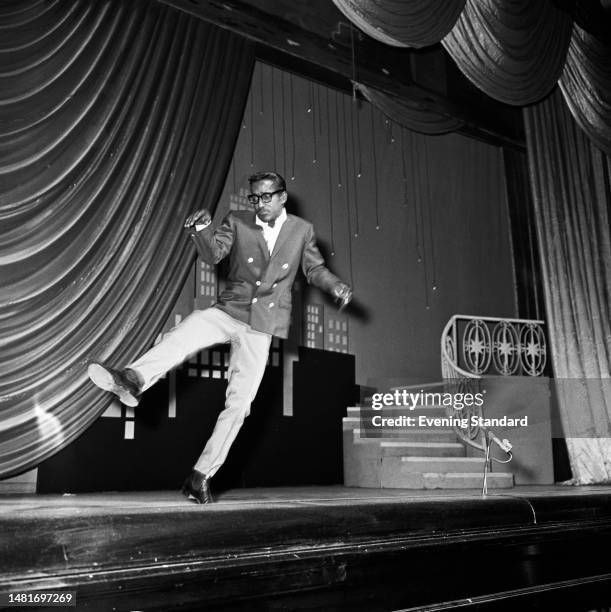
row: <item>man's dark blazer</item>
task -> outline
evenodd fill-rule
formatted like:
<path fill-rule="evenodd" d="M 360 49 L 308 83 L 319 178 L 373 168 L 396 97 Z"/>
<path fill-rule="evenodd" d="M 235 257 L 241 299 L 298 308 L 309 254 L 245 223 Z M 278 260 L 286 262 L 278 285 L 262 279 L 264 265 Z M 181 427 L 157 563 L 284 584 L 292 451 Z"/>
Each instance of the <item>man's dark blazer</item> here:
<path fill-rule="evenodd" d="M 271 256 L 263 236 L 262 228 L 255 222 L 255 213 L 250 211 L 232 211 L 224 219 L 222 223 L 215 231 L 211 225 L 199 231 L 191 230 L 191 235 L 203 260 L 211 264 L 216 264 L 229 254 L 227 286 L 219 296 L 216 306 L 231 316 L 250 325 L 253 329 L 287 339 L 292 305 L 291 289 L 300 264 L 308 282 L 330 293 L 340 280 L 325 267 L 324 260 L 316 244 L 314 230 L 312 224 L 297 216 L 288 214 L 279 234 Z"/>

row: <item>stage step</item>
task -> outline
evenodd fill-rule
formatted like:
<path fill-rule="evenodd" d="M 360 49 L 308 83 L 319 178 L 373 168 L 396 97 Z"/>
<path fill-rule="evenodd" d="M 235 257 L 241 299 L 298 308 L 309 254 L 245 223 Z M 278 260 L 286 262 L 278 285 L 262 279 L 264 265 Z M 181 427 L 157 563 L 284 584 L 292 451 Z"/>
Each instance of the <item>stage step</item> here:
<path fill-rule="evenodd" d="M 355 441 L 363 439 L 386 440 L 401 440 L 407 442 L 457 442 L 457 437 L 455 432 L 452 428 L 446 427 L 381 427 L 377 428 L 371 427 L 363 428 L 361 419 L 357 417 L 343 417 L 343 431 L 353 431 Z"/>
<path fill-rule="evenodd" d="M 434 441 L 421 442 L 368 438 L 359 438 L 349 430 L 344 432 L 344 476 L 346 485 L 359 487 L 426 488 L 480 488 L 484 467 L 484 457 L 465 457 L 465 447 L 455 439 L 441 443 Z M 494 488 L 507 488 L 513 486 L 513 474 L 489 473 L 489 487 Z"/>
<path fill-rule="evenodd" d="M 374 387 L 361 385 L 359 391 L 359 399 L 360 403 L 364 403 L 371 402 L 372 395 L 376 393 L 377 389 Z"/>
<path fill-rule="evenodd" d="M 466 450 L 463 444 L 459 443 L 427 442 L 384 441 L 380 443 L 383 458 L 384 457 L 394 456 L 407 457 L 464 457 Z"/>
<path fill-rule="evenodd" d="M 381 480 L 381 488 L 433 489 L 481 489 L 483 484 L 483 468 L 481 473 L 462 473 L 458 472 L 448 473 L 439 473 L 393 472 Z M 494 472 L 487 475 L 487 487 L 494 489 L 512 488 L 514 484 L 513 474 Z"/>
<path fill-rule="evenodd" d="M 352 431 L 354 436 L 354 442 L 358 443 L 363 440 L 390 441 L 419 442 L 426 443 L 430 442 L 449 443 L 453 443 L 457 441 L 457 437 L 455 432 L 448 428 L 439 428 L 435 429 L 427 428 L 394 429 L 375 432 L 368 430 L 364 431 L 358 428 L 354 429 L 349 428 L 343 431 Z"/>
<path fill-rule="evenodd" d="M 414 425 L 397 426 L 387 425 L 375 426 L 369 423 L 367 419 L 362 419 L 359 417 L 350 416 L 343 418 L 343 430 L 355 429 L 364 430 L 372 437 L 391 435 L 394 432 L 405 434 L 413 431 L 418 432 L 454 433 L 454 429 L 450 427 L 430 425 L 419 425 L 417 419 Z M 362 427 L 366 424 L 366 428 Z"/>
<path fill-rule="evenodd" d="M 431 419 L 445 419 L 448 415 L 444 406 L 434 405 L 422 405 L 412 410 L 405 406 L 385 406 L 376 411 L 370 405 L 348 407 L 347 416 L 343 418 L 344 444 L 344 481 L 347 486 L 364 487 L 423 489 L 477 489 L 482 487 L 484 467 L 484 456 L 467 457 L 466 445 L 460 441 L 454 428 L 430 423 L 419 424 L 421 416 Z M 514 486 L 514 474 L 502 472 L 490 472 L 488 476 L 488 488 L 510 488 Z M 370 420 L 377 415 L 384 417 L 411 417 L 409 426 L 403 420 L 401 428 L 387 425 L 376 427 Z M 392 389 L 416 391 L 423 389 L 432 391 L 439 383 L 398 387 Z"/>
<path fill-rule="evenodd" d="M 379 410 L 374 409 L 370 406 L 352 406 L 347 408 L 347 417 L 355 417 L 360 418 L 362 413 L 368 418 L 372 417 L 377 414 L 379 414 L 385 417 L 391 416 L 396 412 L 401 415 L 417 417 L 421 415 L 431 418 L 440 418 L 447 417 L 446 409 L 443 406 L 435 405 L 429 406 L 419 406 L 413 409 L 403 406 L 386 406 Z"/>
<path fill-rule="evenodd" d="M 484 457 L 426 457 L 404 456 L 382 456 L 382 469 L 390 472 L 411 473 L 422 473 L 426 472 L 441 473 L 476 473 L 483 472 L 484 468 Z"/>
<path fill-rule="evenodd" d="M 416 393 L 422 390 L 426 393 L 427 392 L 442 392 L 447 384 L 445 381 L 437 381 L 435 382 L 419 384 L 413 384 L 394 386 L 389 387 L 390 392 L 400 391 L 407 390 L 405 391 Z"/>
<path fill-rule="evenodd" d="M 421 389 L 426 390 L 433 390 L 436 388 L 443 388 L 448 384 L 447 380 L 433 379 L 427 382 L 413 378 L 397 377 L 392 378 L 374 379 L 368 379 L 368 386 L 378 392 L 383 393 L 392 392 L 397 389 L 400 390 L 406 389 L 415 392 Z"/>

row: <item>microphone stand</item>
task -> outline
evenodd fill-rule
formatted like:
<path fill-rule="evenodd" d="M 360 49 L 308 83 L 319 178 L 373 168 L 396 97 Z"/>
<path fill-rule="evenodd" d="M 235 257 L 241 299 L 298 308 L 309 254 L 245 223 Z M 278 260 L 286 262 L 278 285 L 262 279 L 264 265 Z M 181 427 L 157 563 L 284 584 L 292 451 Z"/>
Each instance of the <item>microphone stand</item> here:
<path fill-rule="evenodd" d="M 487 479 L 488 471 L 491 466 L 491 462 L 492 458 L 490 452 L 491 442 L 493 441 L 510 457 L 505 461 L 501 461 L 498 459 L 493 459 L 500 463 L 509 463 L 513 457 L 511 450 L 512 446 L 510 442 L 506 439 L 500 440 L 493 432 L 486 428 L 482 427 L 485 433 L 485 459 L 483 480 L 482 489 L 482 497 L 486 497 L 487 493 Z"/>

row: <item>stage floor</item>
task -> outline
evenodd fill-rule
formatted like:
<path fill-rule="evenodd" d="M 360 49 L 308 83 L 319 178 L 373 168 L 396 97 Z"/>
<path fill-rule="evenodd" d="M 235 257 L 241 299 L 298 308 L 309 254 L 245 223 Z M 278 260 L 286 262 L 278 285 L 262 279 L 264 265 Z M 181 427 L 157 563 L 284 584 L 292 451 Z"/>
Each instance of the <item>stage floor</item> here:
<path fill-rule="evenodd" d="M 147 514 L 168 511 L 189 513 L 216 512 L 270 508 L 284 508 L 310 506 L 342 506 L 347 507 L 365 504 L 404 504 L 407 508 L 426 502 L 436 501 L 440 503 L 517 498 L 525 500 L 553 496 L 569 497 L 590 494 L 600 495 L 611 494 L 611 486 L 572 486 L 560 485 L 538 486 L 517 486 L 510 490 L 490 491 L 486 497 L 482 497 L 481 489 L 443 490 L 380 489 L 334 486 L 277 487 L 233 489 L 215 495 L 215 504 L 200 505 L 188 500 L 178 491 L 116 492 L 105 492 L 70 494 L 14 494 L 0 495 L 0 521 L 18 516 L 22 519 L 39 519 L 60 515 L 67 518 L 72 512 L 76 516 L 94 515 L 126 512 Z"/>
<path fill-rule="evenodd" d="M 525 609 L 524 600 L 547 606 L 563 605 L 566 610 L 581 610 L 581 602 L 611 606 L 611 562 L 607 561 L 611 540 L 611 487 L 522 486 L 481 496 L 481 490 L 432 490 L 368 489 L 328 486 L 235 489 L 218 494 L 215 504 L 197 505 L 175 491 L 0 495 L 0 532 L 2 536 L 0 562 L 0 593 L 66 590 L 77 592 L 79 609 L 156 610 L 289 610 L 294 609 L 382 611 L 404 609 L 450 609 L 477 604 L 480 611 L 490 602 L 504 601 L 510 610 Z"/>

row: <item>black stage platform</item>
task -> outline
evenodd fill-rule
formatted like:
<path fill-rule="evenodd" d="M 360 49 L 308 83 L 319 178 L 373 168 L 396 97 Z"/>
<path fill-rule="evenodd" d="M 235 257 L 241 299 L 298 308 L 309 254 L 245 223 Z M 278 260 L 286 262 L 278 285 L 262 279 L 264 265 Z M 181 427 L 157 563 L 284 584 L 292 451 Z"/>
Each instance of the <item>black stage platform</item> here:
<path fill-rule="evenodd" d="M 6 496 L 0 498 L 1 544 L 0 592 L 66 590 L 76 591 L 78 610 L 315 610 L 496 609 L 587 610 L 611 606 L 611 487 L 522 487 L 481 497 L 480 492 L 378 490 L 332 486 L 229 490 L 214 505 L 200 506 L 186 502 L 179 492 Z"/>

